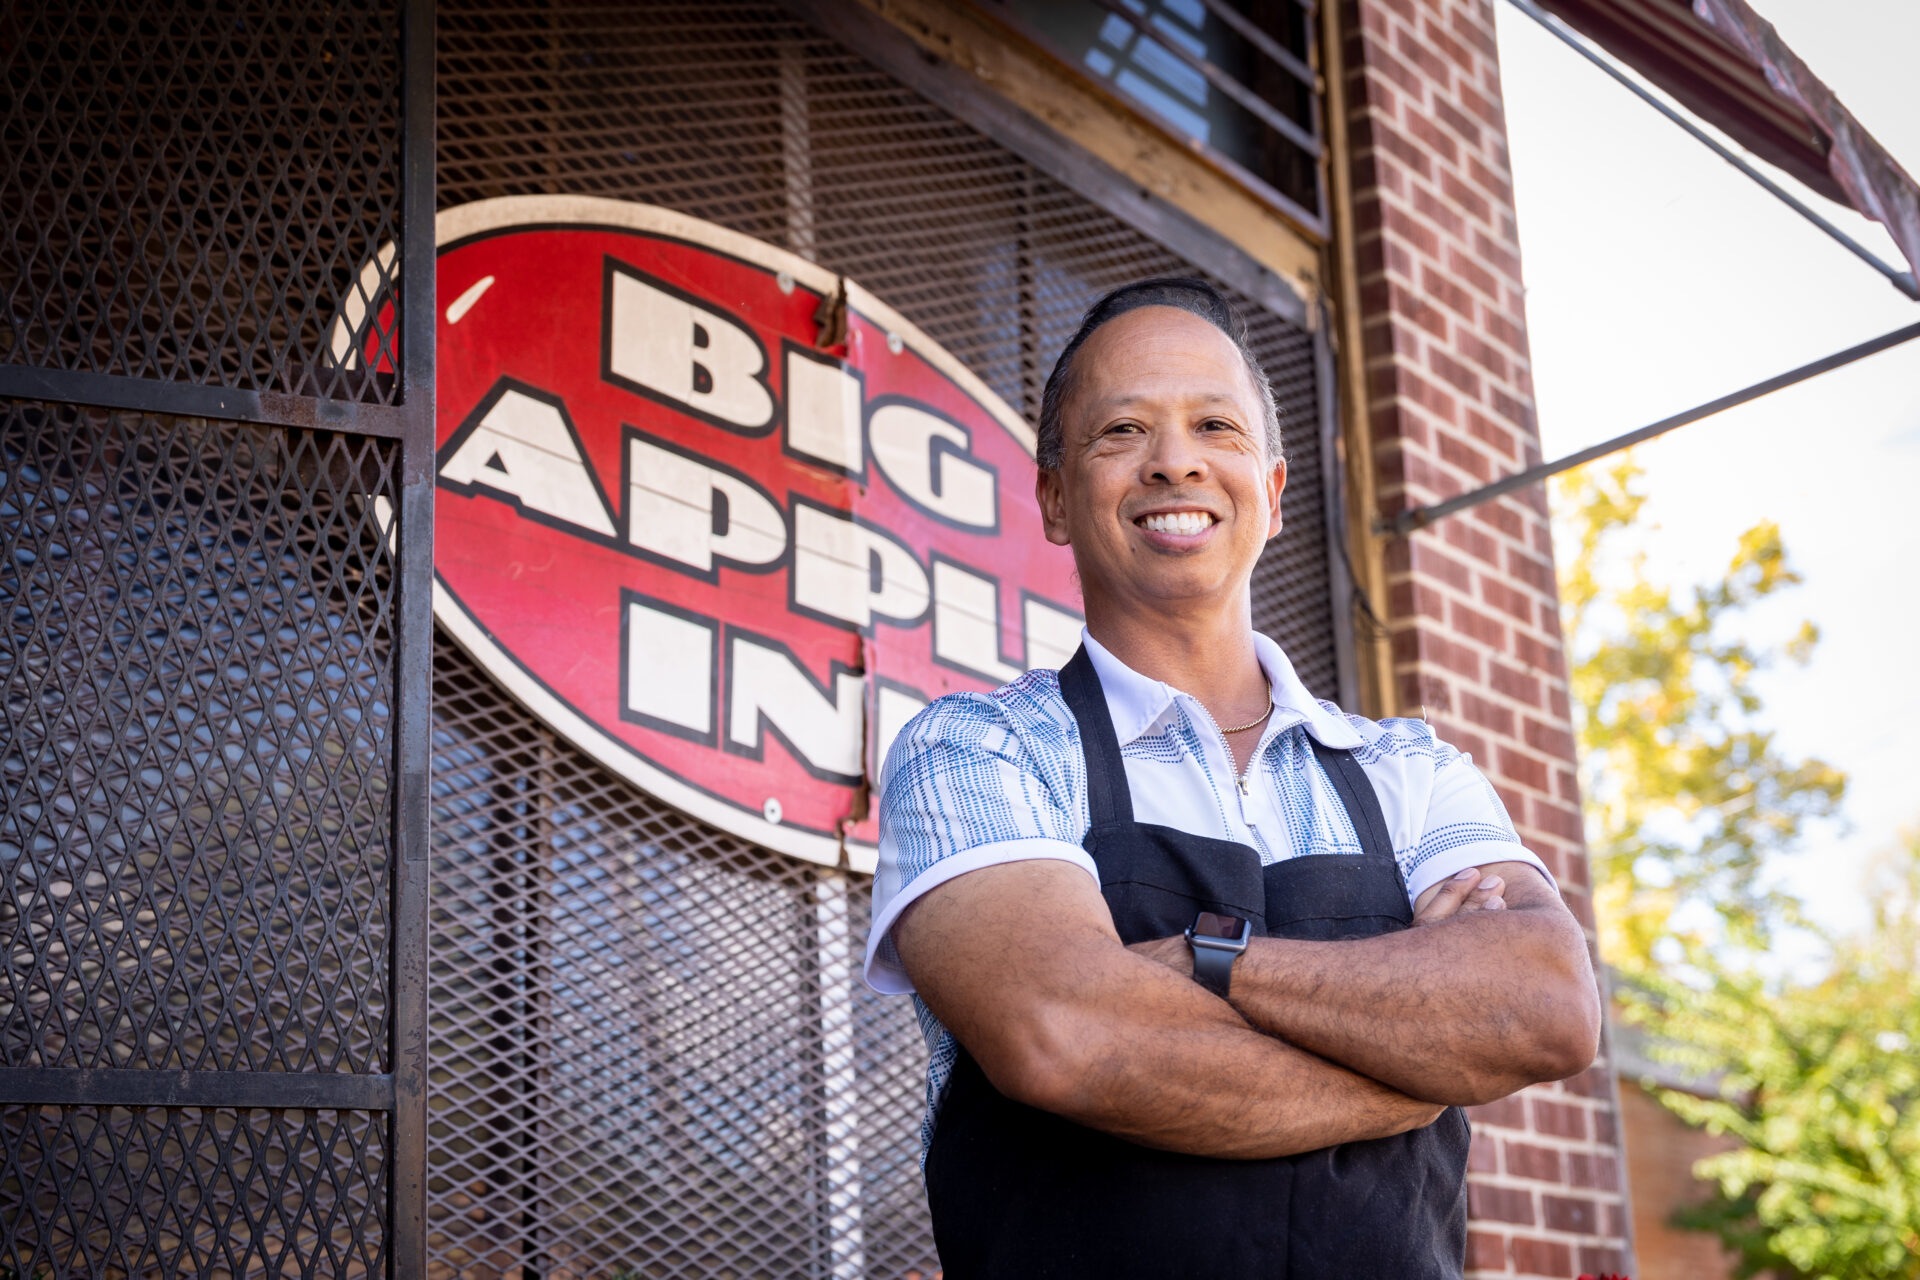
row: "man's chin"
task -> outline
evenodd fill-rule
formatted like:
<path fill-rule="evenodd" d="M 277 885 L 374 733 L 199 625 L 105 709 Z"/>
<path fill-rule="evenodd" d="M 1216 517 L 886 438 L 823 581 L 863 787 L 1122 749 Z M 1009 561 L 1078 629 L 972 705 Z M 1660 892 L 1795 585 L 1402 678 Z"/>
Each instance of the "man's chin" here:
<path fill-rule="evenodd" d="M 1248 581 L 1248 573 L 1227 571 L 1194 553 L 1183 555 L 1168 553 L 1139 568 L 1112 594 L 1130 606 L 1178 615 L 1212 603 L 1227 604 L 1242 593 Z"/>

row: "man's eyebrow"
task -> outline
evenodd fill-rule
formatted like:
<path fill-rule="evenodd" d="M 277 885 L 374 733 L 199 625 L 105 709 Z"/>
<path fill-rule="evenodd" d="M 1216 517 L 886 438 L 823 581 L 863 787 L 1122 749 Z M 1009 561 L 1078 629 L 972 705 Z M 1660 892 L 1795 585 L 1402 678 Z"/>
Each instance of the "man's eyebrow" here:
<path fill-rule="evenodd" d="M 1125 408 L 1136 404 L 1157 400 L 1162 398 L 1126 393 L 1101 398 L 1094 402 L 1095 407 L 1101 409 L 1112 409 Z M 1233 396 L 1216 393 L 1201 398 L 1194 402 L 1202 406 L 1222 405 L 1240 409 L 1240 403 Z"/>

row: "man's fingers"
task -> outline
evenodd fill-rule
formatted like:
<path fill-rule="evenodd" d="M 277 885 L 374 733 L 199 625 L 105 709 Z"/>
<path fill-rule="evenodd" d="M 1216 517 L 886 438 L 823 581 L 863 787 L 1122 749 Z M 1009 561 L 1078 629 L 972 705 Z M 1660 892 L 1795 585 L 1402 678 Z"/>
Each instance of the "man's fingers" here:
<path fill-rule="evenodd" d="M 1415 914 L 1415 924 L 1431 923 L 1454 915 L 1468 899 L 1480 880 L 1480 871 L 1476 868 L 1467 868 L 1448 879 L 1430 888 Z"/>
<path fill-rule="evenodd" d="M 1499 876 L 1485 875 L 1467 896 L 1462 909 L 1504 909 L 1503 895 L 1504 882 Z"/>

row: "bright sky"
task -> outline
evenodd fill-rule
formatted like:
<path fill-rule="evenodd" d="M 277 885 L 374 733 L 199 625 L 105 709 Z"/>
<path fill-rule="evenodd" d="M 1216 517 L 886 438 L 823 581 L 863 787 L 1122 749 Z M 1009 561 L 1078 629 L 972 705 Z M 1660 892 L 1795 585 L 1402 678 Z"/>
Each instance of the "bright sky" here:
<path fill-rule="evenodd" d="M 1557 457 L 1919 319 L 1920 306 L 1507 4 L 1496 2 L 1540 421 L 1547 457 Z M 1845 827 L 1815 835 L 1786 876 L 1826 924 L 1853 927 L 1866 919 L 1860 880 L 1867 858 L 1920 818 L 1920 684 L 1913 672 L 1920 626 L 1920 532 L 1913 490 L 1920 481 L 1920 340 L 1645 444 L 1653 567 L 1679 585 L 1718 577 L 1743 529 L 1771 517 L 1807 582 L 1756 622 L 1754 640 L 1782 637 L 1809 616 L 1825 636 L 1810 666 L 1767 675 L 1768 714 L 1788 752 L 1822 757 L 1852 775 Z M 1910 173 L 1920 173 L 1920 121 L 1910 60 L 1920 44 L 1920 5 L 1908 0 L 1752 0 L 1757 9 Z M 1891 263 L 1899 254 L 1876 225 L 1814 197 L 1809 201 Z"/>

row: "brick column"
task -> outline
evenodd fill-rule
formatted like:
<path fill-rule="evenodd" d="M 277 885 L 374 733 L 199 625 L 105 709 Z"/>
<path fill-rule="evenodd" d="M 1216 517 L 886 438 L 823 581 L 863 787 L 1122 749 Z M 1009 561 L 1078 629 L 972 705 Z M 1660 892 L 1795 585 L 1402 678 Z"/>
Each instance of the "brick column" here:
<path fill-rule="evenodd" d="M 1454 495 L 1540 458 L 1491 0 L 1341 0 L 1339 34 L 1350 169 L 1352 258 L 1359 302 L 1365 421 L 1378 511 L 1384 514 Z M 1592 934 L 1592 917 L 1546 499 L 1537 487 L 1474 509 L 1385 547 L 1384 574 L 1394 700 L 1405 714 L 1425 714 L 1440 735 L 1471 755 L 1492 780 L 1527 845 L 1552 869 L 1570 906 Z M 1581 1076 L 1475 1109 L 1470 1176 L 1469 1274 L 1555 1277 L 1629 1269 L 1629 1237 L 1615 1089 L 1604 1061 Z"/>

